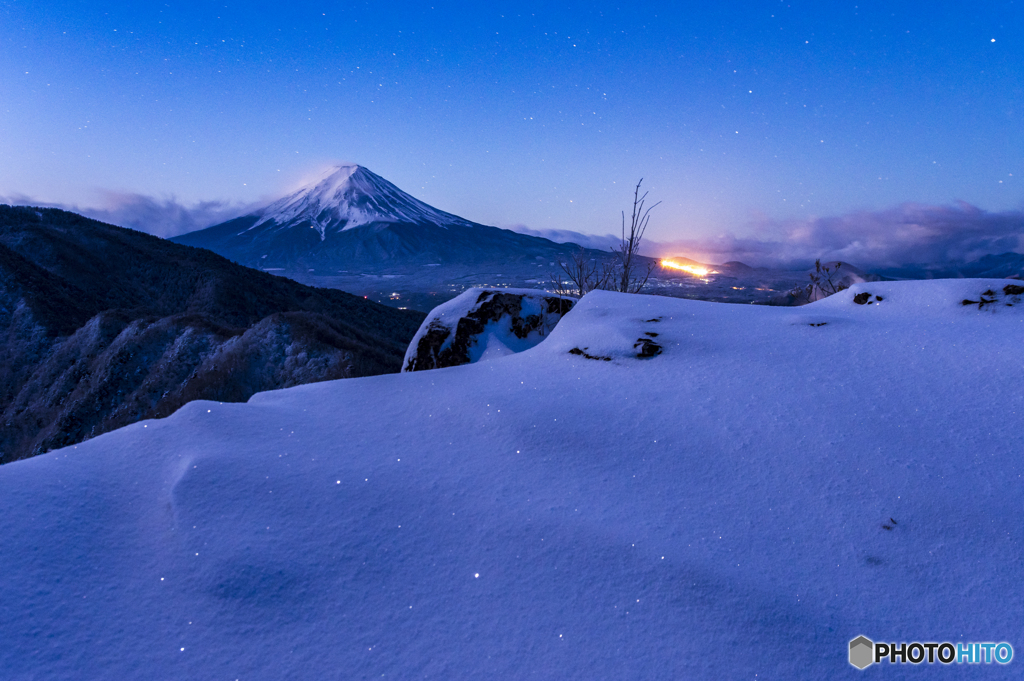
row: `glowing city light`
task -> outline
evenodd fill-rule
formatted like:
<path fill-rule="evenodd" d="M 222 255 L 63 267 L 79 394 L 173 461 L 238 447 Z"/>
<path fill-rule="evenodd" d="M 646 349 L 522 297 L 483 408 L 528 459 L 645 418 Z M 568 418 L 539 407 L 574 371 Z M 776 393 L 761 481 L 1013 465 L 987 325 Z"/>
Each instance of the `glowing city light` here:
<path fill-rule="evenodd" d="M 704 277 L 710 274 L 717 274 L 717 272 L 704 267 L 689 265 L 684 265 L 671 260 L 662 260 L 660 263 L 662 267 L 683 271 L 698 277 Z"/>

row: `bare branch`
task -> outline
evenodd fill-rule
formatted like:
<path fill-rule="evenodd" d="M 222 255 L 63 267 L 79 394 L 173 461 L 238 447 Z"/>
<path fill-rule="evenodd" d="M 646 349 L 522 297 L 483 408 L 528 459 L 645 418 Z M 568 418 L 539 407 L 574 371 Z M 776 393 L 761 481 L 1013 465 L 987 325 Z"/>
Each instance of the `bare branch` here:
<path fill-rule="evenodd" d="M 552 279 L 553 283 L 557 283 L 565 291 L 564 295 L 572 295 L 581 297 L 592 290 L 606 288 L 613 273 L 606 262 L 599 264 L 592 259 L 584 248 L 580 247 L 577 251 L 572 254 L 566 262 L 559 259 L 559 266 L 569 280 L 562 287 L 561 280 L 561 274 L 557 274 L 557 281 L 554 274 Z"/>
<path fill-rule="evenodd" d="M 641 243 L 650 219 L 650 213 L 661 201 L 646 207 L 647 192 L 640 194 L 642 177 L 634 189 L 634 200 L 628 230 L 624 210 L 621 215 L 622 227 L 620 244 L 610 250 L 614 260 L 599 260 L 589 257 L 590 253 L 581 247 L 565 261 L 559 259 L 560 273 L 551 274 L 551 284 L 555 291 L 564 295 L 582 296 L 590 291 L 598 289 L 608 289 L 629 293 L 638 293 L 643 290 L 655 268 L 655 262 L 648 260 L 645 267 L 639 267 Z M 562 272 L 569 280 L 562 282 Z"/>
<path fill-rule="evenodd" d="M 836 262 L 834 266 L 822 265 L 819 258 L 815 263 L 815 272 L 808 274 L 811 281 L 806 290 L 806 297 L 808 302 L 822 299 L 846 289 L 848 286 L 841 281 L 838 272 L 843 262 Z"/>
<path fill-rule="evenodd" d="M 662 202 L 659 202 L 645 208 L 647 192 L 642 195 L 639 193 L 643 179 L 642 177 L 634 189 L 634 199 L 629 229 L 627 233 L 624 211 L 622 214 L 622 228 L 620 245 L 612 249 L 619 262 L 617 277 L 615 284 L 615 289 L 621 292 L 638 293 L 644 288 L 654 268 L 652 263 L 648 263 L 647 272 L 642 275 L 634 273 L 641 243 L 650 218 L 650 211 Z"/>

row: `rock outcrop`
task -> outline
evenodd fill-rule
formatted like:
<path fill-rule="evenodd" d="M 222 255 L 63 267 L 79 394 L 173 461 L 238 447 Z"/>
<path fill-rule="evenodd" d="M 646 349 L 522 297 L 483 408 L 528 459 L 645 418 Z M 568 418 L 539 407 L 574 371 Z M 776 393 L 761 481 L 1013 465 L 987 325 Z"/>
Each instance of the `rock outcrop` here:
<path fill-rule="evenodd" d="M 461 365 L 523 351 L 540 343 L 575 303 L 575 299 L 530 289 L 494 289 L 472 288 L 429 313 L 410 344 L 403 365 L 403 371 L 417 371 Z"/>

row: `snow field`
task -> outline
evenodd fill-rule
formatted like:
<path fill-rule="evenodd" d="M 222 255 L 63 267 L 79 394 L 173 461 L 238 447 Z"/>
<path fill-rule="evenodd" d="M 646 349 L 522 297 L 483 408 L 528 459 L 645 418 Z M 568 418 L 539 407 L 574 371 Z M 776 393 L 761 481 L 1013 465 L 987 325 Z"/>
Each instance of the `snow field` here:
<path fill-rule="evenodd" d="M 857 678 L 846 660 L 848 640 L 862 634 L 874 640 L 1008 641 L 1023 652 L 1024 392 L 1024 305 L 962 306 L 1002 280 L 866 283 L 803 308 L 766 308 L 597 292 L 587 295 L 541 344 L 523 353 L 463 367 L 307 385 L 255 396 L 245 405 L 193 402 L 168 419 L 140 423 L 70 448 L 0 468 L 0 546 L 5 576 L 0 582 L 0 670 L 4 678 L 551 678 Z M 1014 674 L 1012 664 L 943 668 L 949 679 Z M 664 349 L 658 357 L 637 360 L 632 344 L 649 332 Z M 883 673 L 897 679 L 925 671 L 897 664 Z M 862 291 L 883 301 L 854 304 Z M 568 353 L 577 347 L 608 362 Z"/>

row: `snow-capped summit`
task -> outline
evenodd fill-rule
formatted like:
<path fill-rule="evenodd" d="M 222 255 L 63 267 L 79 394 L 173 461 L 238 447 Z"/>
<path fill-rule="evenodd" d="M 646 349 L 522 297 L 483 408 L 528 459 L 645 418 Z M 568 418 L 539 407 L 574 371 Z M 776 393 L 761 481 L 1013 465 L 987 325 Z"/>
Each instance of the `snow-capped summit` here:
<path fill-rule="evenodd" d="M 301 224 L 317 231 L 322 242 L 330 231 L 342 231 L 376 223 L 396 223 L 431 224 L 446 228 L 451 225 L 468 226 L 473 224 L 457 216 L 436 209 L 414 198 L 383 178 L 361 166 L 353 164 L 332 167 L 312 183 L 258 211 L 259 218 L 250 230 L 271 222 L 283 229 Z"/>

